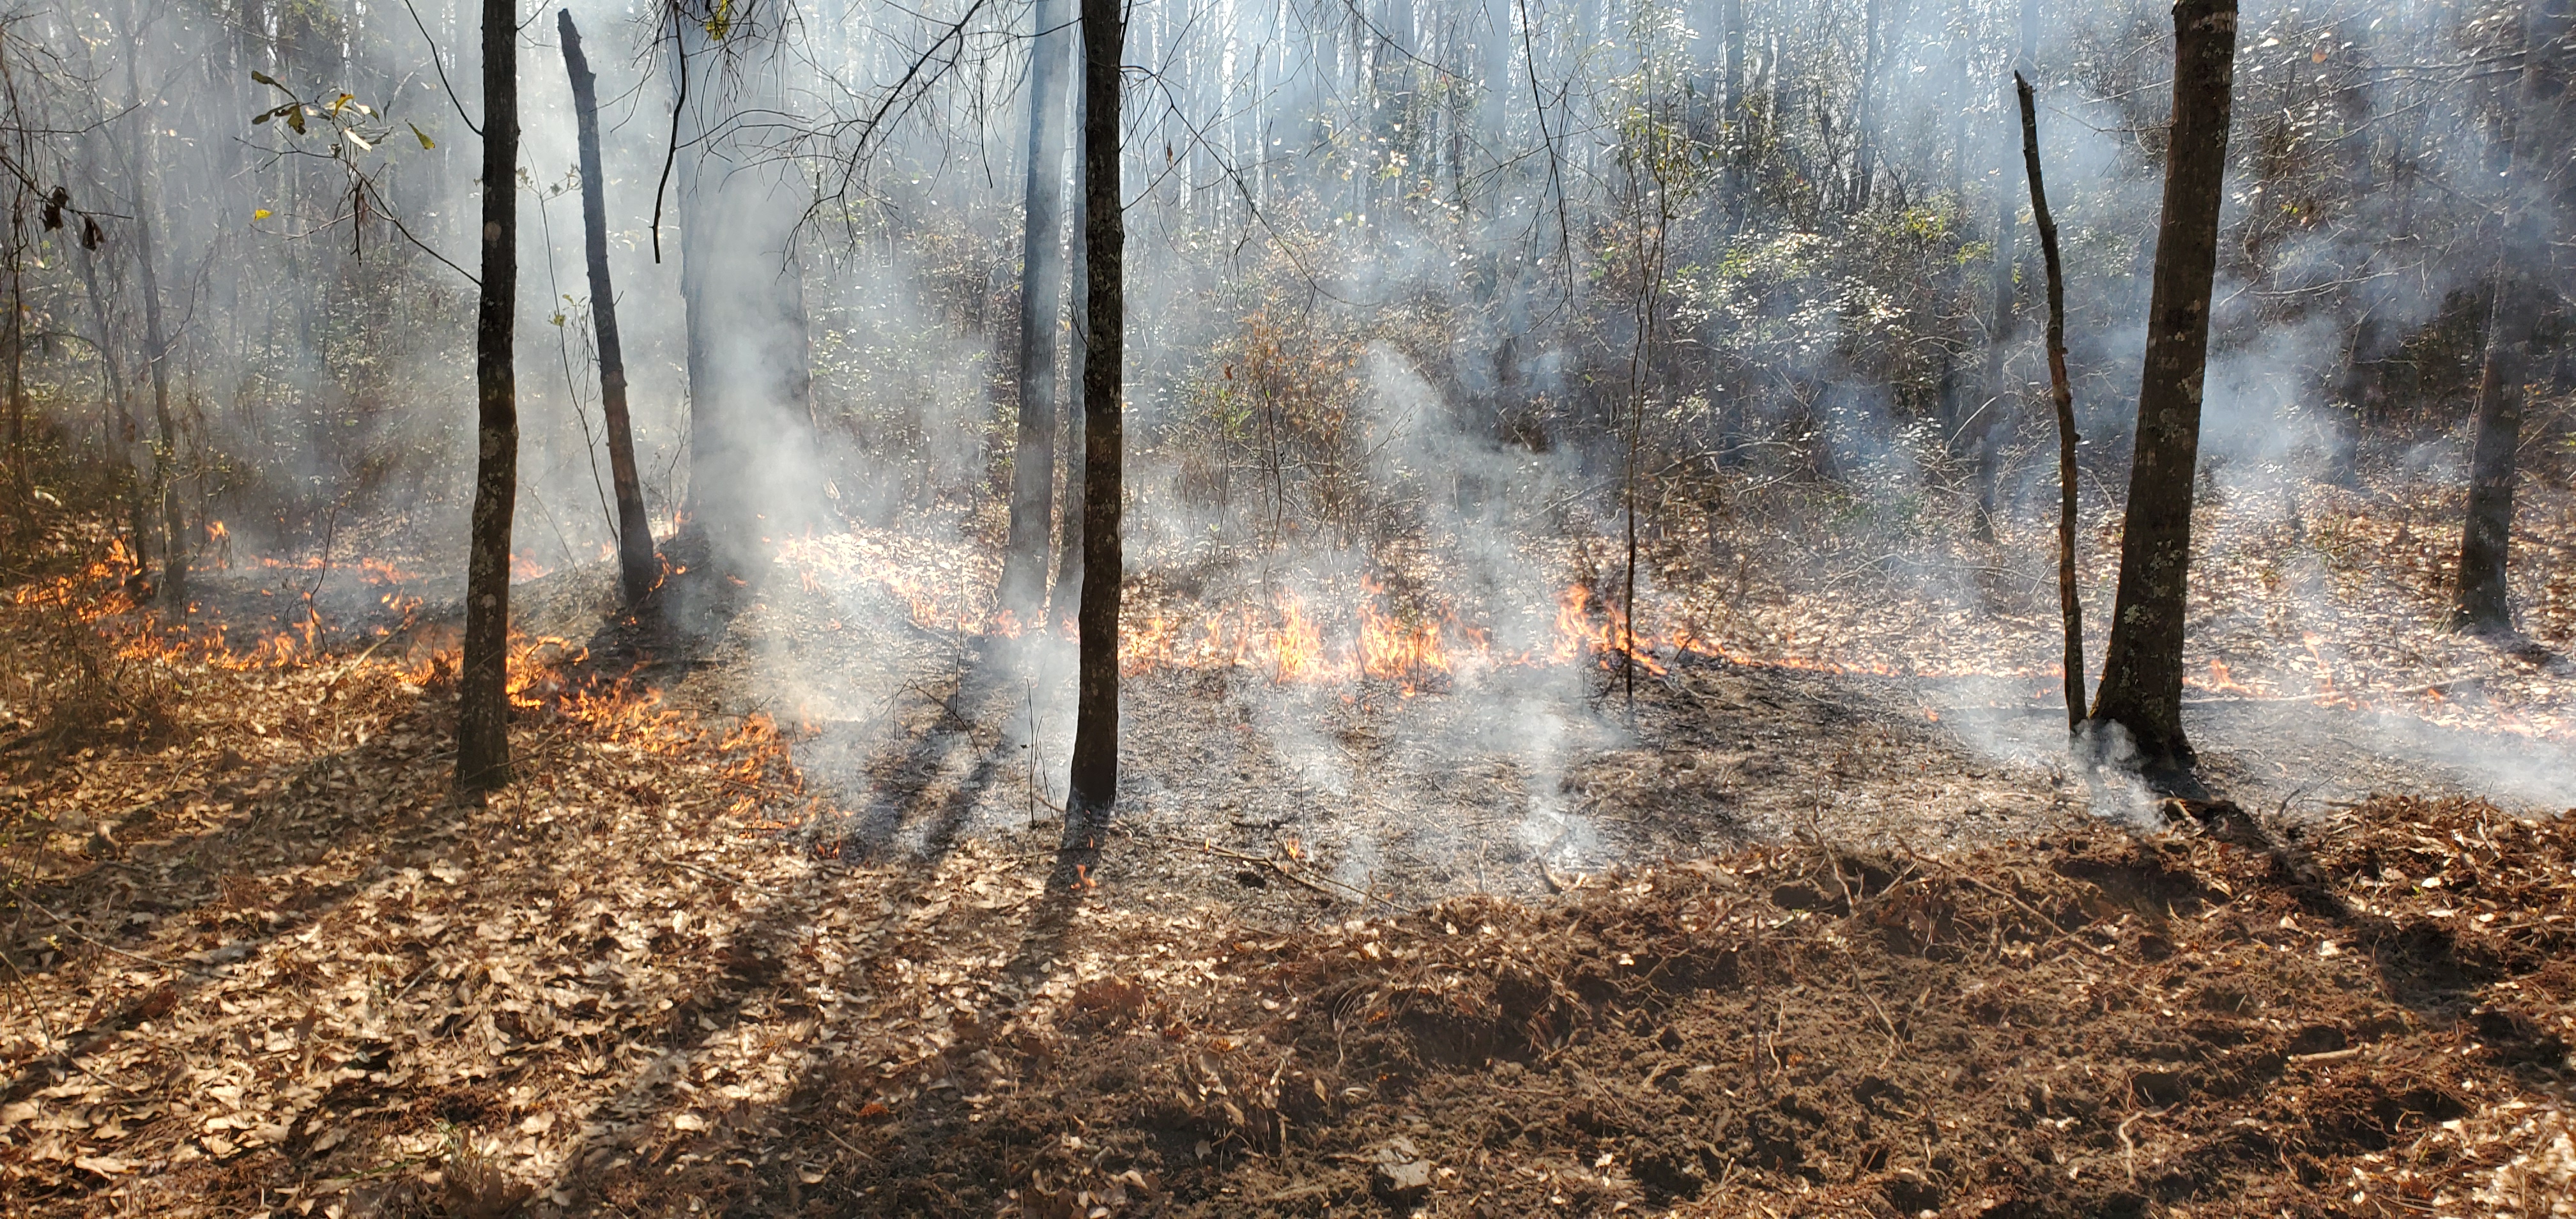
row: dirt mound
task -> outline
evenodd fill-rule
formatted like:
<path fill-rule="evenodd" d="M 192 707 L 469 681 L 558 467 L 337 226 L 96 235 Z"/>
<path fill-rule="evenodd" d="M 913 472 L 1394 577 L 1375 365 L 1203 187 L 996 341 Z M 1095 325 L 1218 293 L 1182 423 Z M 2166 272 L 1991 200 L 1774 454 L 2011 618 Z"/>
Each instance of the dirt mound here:
<path fill-rule="evenodd" d="M 1857 856 L 1797 845 L 1619 876 L 1547 909 L 1468 899 L 1395 920 L 1239 940 L 1229 927 L 1170 943 L 1130 934 L 1114 972 L 1046 992 L 990 1028 L 974 1022 L 924 1078 L 874 1096 L 820 1097 L 771 1136 L 841 1152 L 792 1181 L 713 1167 L 715 1196 L 946 1214 L 1326 1214 L 1368 1208 L 1493 1215 L 1663 1210 L 1697 1214 L 2384 1214 L 2434 1207 L 2534 1215 L 2569 1213 L 2568 1041 L 2576 1034 L 2576 824 L 2515 822 L 2478 803 L 2387 800 L 2267 853 L 2184 835 L 2010 844 L 1943 857 Z"/>

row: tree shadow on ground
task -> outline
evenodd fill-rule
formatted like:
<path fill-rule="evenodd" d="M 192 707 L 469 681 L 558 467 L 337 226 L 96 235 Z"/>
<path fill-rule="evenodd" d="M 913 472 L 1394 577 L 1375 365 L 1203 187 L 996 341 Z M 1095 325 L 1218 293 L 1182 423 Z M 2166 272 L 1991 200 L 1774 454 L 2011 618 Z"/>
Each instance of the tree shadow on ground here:
<path fill-rule="evenodd" d="M 389 869 L 421 856 L 463 819 L 463 810 L 446 798 L 442 755 L 405 756 L 392 739 L 402 730 L 437 731 L 443 718 L 426 697 L 373 741 L 263 772 L 277 790 L 195 832 L 145 844 L 148 827 L 126 822 L 137 847 L 117 850 L 85 873 L 19 889 L 5 953 L 13 976 L 23 980 L 93 961 L 168 974 L 164 987 L 111 1004 L 103 992 L 91 1018 L 79 1028 L 47 1031 L 54 1048 L 0 1084 L 0 1100 L 14 1101 L 82 1070 L 76 1060 L 115 1035 L 183 1001 L 195 990 L 323 921 Z M 365 805 L 330 798 L 331 789 L 399 774 L 433 795 L 409 801 Z M 232 800 L 258 783 L 229 777 L 209 791 L 175 789 L 133 813 L 134 818 L 157 818 L 203 794 Z M 174 919 L 193 921 L 196 952 L 174 959 L 150 932 Z M 357 872 L 353 880 L 315 885 L 303 873 L 327 861 Z M 55 949 L 49 964 L 30 959 L 33 944 Z"/>

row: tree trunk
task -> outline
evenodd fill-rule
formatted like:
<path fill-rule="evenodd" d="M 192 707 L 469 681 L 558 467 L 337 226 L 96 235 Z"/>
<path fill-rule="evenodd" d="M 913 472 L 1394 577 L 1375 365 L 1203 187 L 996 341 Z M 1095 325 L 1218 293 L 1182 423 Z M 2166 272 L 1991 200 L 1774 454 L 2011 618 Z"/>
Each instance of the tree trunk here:
<path fill-rule="evenodd" d="M 2453 628 L 2482 634 L 2507 635 L 2514 630 L 2506 564 L 2514 505 L 2515 457 L 2523 417 L 2532 319 L 2539 305 L 2524 275 L 2505 271 L 2500 264 L 2495 278 L 2481 371 L 2469 492 L 2452 618 Z"/>
<path fill-rule="evenodd" d="M 1973 533 L 1982 540 L 1993 541 L 2000 434 L 2018 396 L 2006 383 L 2005 360 L 2017 331 L 2015 283 L 2017 204 L 2013 194 L 1999 180 L 1990 285 L 1993 307 L 1987 343 L 1983 390 L 1986 400 L 1963 427 L 1975 460 L 1976 504 Z M 2022 0 L 2013 70 L 2021 73 L 2034 72 L 2037 34 L 2037 0 Z M 2001 147 L 1999 166 L 2007 178 L 2012 167 L 2011 150 L 2017 141 L 2007 140 Z M 2018 106 L 2007 94 L 2006 115 Z"/>
<path fill-rule="evenodd" d="M 584 210 L 584 241 L 598 357 L 605 437 L 609 452 L 622 589 L 629 609 L 641 605 L 659 582 L 659 568 L 636 463 L 627 396 L 627 382 L 608 258 L 603 171 L 597 118 L 595 77 L 589 67 L 569 9 L 559 11 L 558 27 L 574 102 Z"/>
<path fill-rule="evenodd" d="M 1061 207 L 1065 186 L 1065 85 L 1062 71 L 1072 55 L 1071 0 L 1045 0 L 1035 9 L 1031 64 L 1018 378 L 1018 416 L 1007 541 L 1000 584 L 999 605 L 1022 620 L 1034 624 L 1045 592 L 1055 480 L 1058 306 L 1065 280 Z"/>
<path fill-rule="evenodd" d="M 1882 0 L 1866 0 L 1863 17 L 1863 55 L 1854 125 L 1856 140 L 1854 175 L 1848 200 L 1849 210 L 1856 213 L 1867 209 L 1872 191 L 1877 121 L 1875 103 L 1879 80 L 1883 71 Z"/>
<path fill-rule="evenodd" d="M 725 603 L 724 577 L 748 580 L 767 567 L 769 540 L 814 521 L 823 499 L 817 437 L 812 423 L 810 353 L 795 236 L 811 197 L 791 158 L 759 141 L 773 124 L 760 115 L 786 113 L 783 10 L 692 1 L 674 15 L 685 95 L 676 100 L 690 412 L 690 462 L 682 553 L 704 549 L 688 566 Z"/>
<path fill-rule="evenodd" d="M 6 348 L 7 457 L 13 506 L 22 514 L 25 537 L 34 536 L 33 512 L 35 504 L 26 438 L 27 396 L 24 375 L 26 305 L 24 287 L 25 235 L 22 220 L 13 214 L 8 238 L 9 316 L 5 327 L 0 327 L 0 345 Z"/>
<path fill-rule="evenodd" d="M 1086 390 L 1089 337 L 1089 212 L 1086 188 L 1073 190 L 1069 226 L 1075 237 L 1070 243 L 1069 282 L 1083 286 L 1081 299 L 1067 302 L 1075 336 L 1067 351 L 1066 430 L 1061 440 L 1065 466 L 1058 546 L 1058 565 L 1050 600 L 1051 629 L 1063 630 L 1076 624 L 1083 576 L 1086 461 Z M 1073 93 L 1074 127 L 1087 138 L 1087 78 L 1078 78 Z"/>
<path fill-rule="evenodd" d="M 2120 576 L 2102 681 L 2093 711 L 2094 728 L 2115 724 L 2127 733 L 2151 779 L 2187 786 L 2194 757 L 2179 721 L 2191 523 L 2210 307 L 2225 178 L 2237 12 L 2236 0 L 2181 0 L 2175 5 L 2176 65 L 2166 184 L 2153 275 Z"/>
<path fill-rule="evenodd" d="M 513 773 L 507 732 L 510 707 L 506 687 L 510 557 L 518 449 L 513 352 L 516 275 L 516 174 L 519 136 L 516 79 L 516 8 L 513 0 L 484 0 L 482 13 L 483 89 L 482 239 L 476 344 L 478 415 L 475 496 L 471 512 L 466 621 L 460 670 L 456 792 L 471 799 L 510 782 Z"/>
<path fill-rule="evenodd" d="M 1122 500 L 1123 258 L 1124 236 L 1120 181 L 1122 9 L 1118 0 L 1080 0 L 1085 58 L 1084 173 L 1087 261 L 1087 352 L 1084 370 L 1085 434 L 1083 538 L 1084 570 L 1080 596 L 1077 718 L 1066 807 L 1089 818 L 1113 808 L 1117 789 L 1119 709 L 1118 631 L 1123 563 L 1120 528 Z"/>
<path fill-rule="evenodd" d="M 2056 227 L 2045 194 L 2033 89 L 2018 71 L 2014 77 L 2021 118 L 2026 175 L 2045 267 L 2049 315 L 2046 344 L 2059 440 L 2060 504 L 2058 570 L 2063 636 L 2064 688 L 2070 731 L 2080 731 L 2086 708 L 2084 647 L 2080 595 L 2076 580 L 2076 541 L 2078 518 L 2078 442 L 2065 349 L 2063 275 Z"/>
<path fill-rule="evenodd" d="M 125 479 L 127 527 L 138 572 L 146 566 L 148 556 L 145 490 L 142 472 L 137 469 L 133 451 L 139 433 L 121 359 L 116 356 L 113 343 L 113 320 L 97 271 L 98 252 L 85 241 L 77 257 L 96 332 L 95 346 L 110 404 L 111 448 Z"/>
<path fill-rule="evenodd" d="M 2488 634 L 2509 634 L 2514 630 L 2507 575 L 2517 451 L 2544 294 L 2530 267 L 2547 265 L 2556 228 L 2553 213 L 2576 189 L 2576 177 L 2552 186 L 2550 160 L 2563 148 L 2564 108 L 2568 87 L 2567 39 L 2576 31 L 2576 4 L 2568 0 L 2536 0 L 2525 10 L 2525 56 L 2516 111 L 2516 136 L 2508 168 L 2511 186 L 2500 244 L 2505 253 L 2496 270 L 2481 374 L 2471 476 L 2452 623 L 2458 629 Z"/>
<path fill-rule="evenodd" d="M 162 525 L 162 577 L 158 596 L 166 611 L 183 615 L 189 611 L 187 576 L 189 556 L 176 468 L 178 438 L 169 399 L 168 343 L 159 288 L 152 207 L 146 184 L 142 145 L 152 140 L 148 124 L 126 148 L 129 195 L 135 209 L 135 252 L 145 324 L 144 358 L 151 391 L 155 433 L 149 498 L 157 503 Z M 135 61 L 141 58 L 140 34 L 128 34 L 126 62 L 127 86 L 133 112 L 141 113 L 144 105 Z"/>
<path fill-rule="evenodd" d="M 1724 69 L 1719 131 L 1725 211 L 1732 232 L 1742 229 L 1746 203 L 1745 165 L 1750 152 L 1744 121 L 1744 58 L 1745 20 L 1743 0 L 1724 0 Z"/>

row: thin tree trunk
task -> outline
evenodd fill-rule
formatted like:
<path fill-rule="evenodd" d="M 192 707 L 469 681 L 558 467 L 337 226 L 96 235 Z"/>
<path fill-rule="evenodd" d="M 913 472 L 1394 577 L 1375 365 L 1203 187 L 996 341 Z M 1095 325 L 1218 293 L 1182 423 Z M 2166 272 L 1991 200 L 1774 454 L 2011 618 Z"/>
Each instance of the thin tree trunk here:
<path fill-rule="evenodd" d="M 2186 787 L 2195 759 L 2180 722 L 2182 663 L 2198 433 L 2226 160 L 2237 15 L 2236 0 L 2181 0 L 2175 5 L 2176 65 L 2166 184 L 2155 263 L 2119 584 L 2103 675 L 2092 716 L 2096 728 L 2115 724 L 2127 733 L 2151 779 Z"/>
<path fill-rule="evenodd" d="M 460 670 L 456 787 L 460 797 L 475 798 L 512 780 L 512 766 L 507 731 L 510 708 L 506 685 L 510 553 L 518 450 L 513 351 L 516 272 L 516 171 L 519 137 L 516 80 L 516 9 L 514 0 L 484 0 L 482 16 L 484 118 L 482 233 L 476 348 L 478 403 L 478 461 L 471 518 L 465 629 Z"/>
<path fill-rule="evenodd" d="M 135 208 L 135 252 L 144 313 L 146 369 L 151 390 L 155 433 L 150 498 L 158 503 L 162 529 L 160 601 L 166 610 L 177 615 L 189 612 L 187 577 L 189 555 L 176 469 L 178 436 L 169 401 L 168 344 L 159 289 L 152 208 L 146 185 L 141 146 L 150 139 L 148 127 L 126 150 L 129 195 Z M 140 36 L 129 36 L 126 61 L 128 93 L 138 114 L 143 105 L 135 63 L 140 57 Z"/>
<path fill-rule="evenodd" d="M 1994 540 L 2000 435 L 2018 396 L 2005 383 L 2005 360 L 2017 332 L 2015 280 L 2017 206 L 2012 192 L 1999 185 L 1996 194 L 1996 218 L 1990 281 L 1993 308 L 1987 343 L 1983 391 L 1987 399 L 1964 427 L 1975 457 L 1976 511 L 1971 531 L 1982 540 Z M 2037 30 L 2037 0 L 2022 0 L 2013 70 L 2020 73 L 2034 70 Z M 2010 141 L 1999 158 L 2001 170 L 2011 171 Z M 2007 114 L 2018 104 L 2007 102 Z"/>
<path fill-rule="evenodd" d="M 2493 283 L 2481 372 L 2467 505 L 2451 623 L 2455 629 L 2503 636 L 2513 631 L 2507 560 L 2514 508 L 2515 456 L 2524 413 L 2531 318 L 2539 306 L 2524 277 L 2499 265 Z"/>
<path fill-rule="evenodd" d="M 2454 628 L 2488 634 L 2510 634 L 2514 628 L 2508 579 L 2508 553 L 2514 506 L 2517 452 L 2544 293 L 2529 267 L 2546 263 L 2555 228 L 2550 222 L 2552 210 L 2576 187 L 2576 179 L 2551 188 L 2548 160 L 2563 149 L 2563 111 L 2567 86 L 2566 42 L 2576 24 L 2576 7 L 2567 0 L 2535 0 L 2525 11 L 2525 58 L 2515 112 L 2518 125 L 2508 167 L 2512 189 L 2501 242 L 2506 253 L 2496 268 L 2481 375 L 2470 484 L 2452 621 Z"/>
<path fill-rule="evenodd" d="M 1124 33 L 1120 0 L 1080 0 L 1086 58 L 1084 131 L 1087 268 L 1087 353 L 1084 371 L 1085 435 L 1084 571 L 1080 595 L 1077 718 L 1066 807 L 1090 819 L 1113 808 L 1117 789 L 1119 708 L 1118 630 L 1123 562 L 1120 529 L 1122 498 L 1123 251 L 1124 233 L 1120 181 L 1121 56 Z"/>
<path fill-rule="evenodd" d="M 127 526 L 138 571 L 148 564 L 146 505 L 141 473 L 136 468 L 132 448 L 140 437 L 121 362 L 114 353 L 111 312 L 97 272 L 98 253 L 87 244 L 77 257 L 96 332 L 95 346 L 112 411 L 109 423 L 113 450 L 125 478 Z"/>
<path fill-rule="evenodd" d="M 2084 648 L 2080 595 L 2076 581 L 2076 539 L 2078 516 L 2078 440 L 2066 359 L 2063 277 L 2057 231 L 2046 197 L 2032 87 L 2018 71 L 2014 75 L 2021 117 L 2026 175 L 2046 273 L 2049 315 L 2046 344 L 2059 440 L 2060 501 L 2058 575 L 2064 639 L 2064 687 L 2070 732 L 2081 729 L 2086 707 Z"/>
<path fill-rule="evenodd" d="M 584 209 L 584 242 L 598 356 L 603 415 L 617 518 L 621 583 L 628 608 L 641 605 L 658 584 L 659 568 L 636 463 L 627 395 L 627 382 L 608 258 L 603 171 L 596 106 L 596 79 L 589 67 L 569 9 L 559 11 L 558 28 L 574 101 Z"/>
<path fill-rule="evenodd" d="M 8 460 L 11 490 L 17 508 L 27 517 L 27 534 L 31 537 L 34 499 L 26 436 L 27 398 L 24 377 L 25 332 L 24 255 L 25 239 L 22 222 L 13 214 L 10 222 L 9 247 L 7 255 L 9 282 L 9 317 L 5 327 L 0 329 L 0 344 L 6 347 L 6 379 Z"/>
<path fill-rule="evenodd" d="M 1012 471 L 1010 513 L 999 600 L 1004 610 L 1033 623 L 1046 590 L 1049 533 L 1052 523 L 1055 478 L 1058 308 L 1065 277 L 1061 207 L 1065 189 L 1064 72 L 1072 52 L 1071 0 L 1046 0 L 1036 7 L 1031 63 L 1018 377 L 1017 432 Z"/>
<path fill-rule="evenodd" d="M 1743 0 L 1724 0 L 1724 70 L 1720 117 L 1720 131 L 1725 211 L 1732 231 L 1741 230 L 1746 204 L 1745 162 L 1749 156 L 1749 142 L 1744 120 L 1744 58 L 1745 20 Z"/>
<path fill-rule="evenodd" d="M 1086 188 L 1072 191 L 1069 282 L 1083 286 L 1082 299 L 1067 302 L 1075 334 L 1067 351 L 1065 429 L 1059 446 L 1064 453 L 1063 502 L 1059 513 L 1058 564 L 1050 600 L 1051 629 L 1063 630 L 1076 624 L 1083 576 L 1086 462 L 1086 391 L 1089 338 L 1088 208 Z M 1086 133 L 1087 84 L 1080 78 L 1073 89 L 1075 130 Z"/>
<path fill-rule="evenodd" d="M 1866 0 L 1863 18 L 1863 59 L 1854 124 L 1856 141 L 1854 174 L 1848 209 L 1857 212 L 1867 210 L 1871 197 L 1875 151 L 1874 141 L 1876 125 L 1875 102 L 1880 77 L 1883 71 L 1882 0 Z"/>

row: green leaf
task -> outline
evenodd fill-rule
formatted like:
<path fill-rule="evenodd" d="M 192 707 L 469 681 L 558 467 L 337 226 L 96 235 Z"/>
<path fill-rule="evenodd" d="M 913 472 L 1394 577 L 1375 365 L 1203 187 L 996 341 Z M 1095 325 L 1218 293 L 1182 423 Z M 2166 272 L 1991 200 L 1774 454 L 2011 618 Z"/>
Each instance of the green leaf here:
<path fill-rule="evenodd" d="M 307 130 L 304 114 L 304 107 L 298 106 L 287 107 L 284 116 L 292 130 L 299 135 L 305 134 Z"/>
<path fill-rule="evenodd" d="M 283 90 L 286 88 L 273 78 L 263 72 L 255 70 L 249 73 L 255 82 Z"/>
<path fill-rule="evenodd" d="M 434 141 L 414 123 L 410 123 L 410 129 L 417 139 L 422 149 L 427 150 L 436 148 Z"/>

